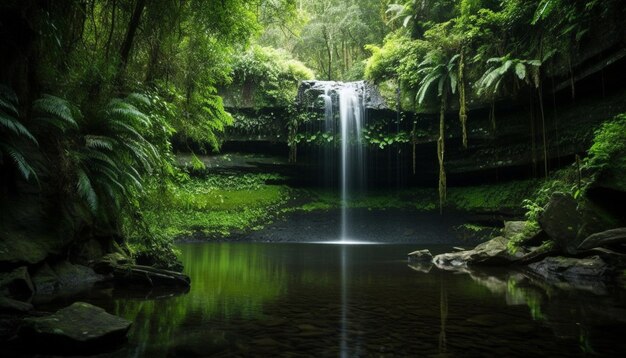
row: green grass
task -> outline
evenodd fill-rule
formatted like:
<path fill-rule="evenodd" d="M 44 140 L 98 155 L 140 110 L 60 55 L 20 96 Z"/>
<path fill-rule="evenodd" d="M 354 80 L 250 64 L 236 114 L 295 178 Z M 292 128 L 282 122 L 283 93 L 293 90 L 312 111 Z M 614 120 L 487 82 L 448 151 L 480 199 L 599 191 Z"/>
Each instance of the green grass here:
<path fill-rule="evenodd" d="M 151 187 L 141 206 L 144 210 L 142 214 L 152 232 L 169 239 L 184 238 L 195 236 L 211 239 L 226 238 L 234 234 L 248 232 L 262 228 L 273 221 L 277 216 L 296 211 L 313 212 L 311 211 L 338 209 L 341 205 L 340 195 L 337 191 L 322 189 L 296 189 L 281 185 L 272 184 L 279 176 L 273 174 L 213 175 L 200 178 L 187 178 L 177 183 Z M 521 211 L 521 203 L 523 199 L 530 196 L 538 185 L 538 181 L 529 180 L 501 184 L 456 188 L 449 188 L 448 193 L 447 208 L 468 211 L 495 211 L 506 209 Z M 348 207 L 372 210 L 407 209 L 422 211 L 438 211 L 438 196 L 435 188 L 407 188 L 399 190 L 370 191 L 362 195 L 357 195 L 347 202 Z"/>
<path fill-rule="evenodd" d="M 521 211 L 523 200 L 532 195 L 540 184 L 539 180 L 525 180 L 506 183 L 464 187 L 453 187 L 448 189 L 446 207 L 464 211 L 497 211 L 505 209 Z M 420 211 L 427 211 L 438 210 L 438 196 L 435 188 L 409 188 L 399 190 L 370 191 L 365 195 L 358 195 L 347 201 L 347 206 L 351 208 L 360 208 L 382 210 L 393 208 L 402 209 L 416 209 Z M 304 204 L 286 209 L 287 211 L 296 210 L 309 211 L 335 209 L 341 206 L 340 194 L 336 191 L 320 189 L 299 190 L 296 195 L 308 199 Z"/>
<path fill-rule="evenodd" d="M 269 179 L 274 179 L 275 176 L 263 174 L 247 174 L 240 176 L 213 175 L 207 178 L 193 178 L 178 184 L 170 185 L 165 188 L 153 188 L 147 196 L 144 206 L 150 209 L 143 213 L 144 217 L 153 231 L 157 231 L 170 238 L 179 238 L 200 233 L 209 238 L 227 237 L 235 232 L 252 230 L 256 228 L 262 223 L 267 223 L 272 219 L 271 215 L 273 207 L 277 208 L 287 202 L 289 190 L 286 186 L 266 184 Z"/>

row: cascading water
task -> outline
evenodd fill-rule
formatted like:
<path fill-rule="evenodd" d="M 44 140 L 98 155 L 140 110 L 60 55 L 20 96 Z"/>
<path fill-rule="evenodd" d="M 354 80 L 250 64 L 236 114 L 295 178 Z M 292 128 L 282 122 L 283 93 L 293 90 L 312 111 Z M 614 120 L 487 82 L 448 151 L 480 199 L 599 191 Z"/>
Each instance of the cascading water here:
<path fill-rule="evenodd" d="M 363 167 L 363 144 L 362 139 L 363 117 L 363 104 L 358 92 L 358 87 L 360 83 L 348 83 L 338 90 L 339 97 L 341 145 L 341 159 L 340 163 L 341 167 L 341 197 L 342 201 L 341 212 L 341 241 L 347 241 L 351 238 L 350 221 L 347 205 L 355 191 L 362 189 L 364 172 Z"/>
<path fill-rule="evenodd" d="M 351 223 L 351 216 L 347 206 L 349 201 L 354 198 L 354 194 L 363 190 L 365 179 L 365 161 L 362 134 L 365 124 L 365 91 L 366 85 L 364 81 L 343 83 L 331 81 L 312 81 L 304 84 L 299 95 L 300 103 L 310 103 L 313 109 L 317 105 L 323 103 L 324 107 L 324 126 L 320 130 L 324 131 L 327 138 L 332 138 L 340 147 L 325 145 L 323 149 L 324 163 L 323 169 L 326 184 L 329 185 L 339 182 L 341 197 L 340 240 L 336 243 L 350 243 L 356 239 Z M 316 103 L 307 99 L 307 93 L 316 93 Z M 326 143 L 330 144 L 331 140 Z"/>

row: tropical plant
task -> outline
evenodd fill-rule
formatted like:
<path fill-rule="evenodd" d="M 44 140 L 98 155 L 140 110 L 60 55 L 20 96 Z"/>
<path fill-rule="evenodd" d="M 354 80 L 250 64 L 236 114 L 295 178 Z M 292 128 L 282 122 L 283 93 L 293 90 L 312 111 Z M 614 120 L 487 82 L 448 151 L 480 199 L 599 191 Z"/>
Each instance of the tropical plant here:
<path fill-rule="evenodd" d="M 88 208 L 93 216 L 112 224 L 116 223 L 122 204 L 134 199 L 137 193 L 142 192 L 144 175 L 151 174 L 163 166 L 163 156 L 145 137 L 153 125 L 148 116 L 137 107 L 149 108 L 150 102 L 145 96 L 132 94 L 124 99 L 112 99 L 102 110 L 85 117 L 80 110 L 68 101 L 57 97 L 47 96 L 34 102 L 33 108 L 35 115 L 41 118 L 45 118 L 48 123 L 59 123 L 58 127 L 66 139 L 61 150 L 61 175 L 65 176 L 64 184 L 62 189 L 68 197 L 75 197 Z"/>
<path fill-rule="evenodd" d="M 439 136 L 437 142 L 437 148 L 439 167 L 439 190 L 440 212 L 442 212 L 444 203 L 446 196 L 446 176 L 444 164 L 445 144 L 445 114 L 447 107 L 448 95 L 456 93 L 458 82 L 458 64 L 461 56 L 457 54 L 449 58 L 437 51 L 432 51 L 427 55 L 425 60 L 421 63 L 419 72 L 423 77 L 418 91 L 416 95 L 416 100 L 419 105 L 423 104 L 428 94 L 434 93 L 438 99 L 440 108 L 439 113 Z"/>
<path fill-rule="evenodd" d="M 487 94 L 492 100 L 502 92 L 508 92 L 514 94 L 524 85 L 534 88 L 537 92 L 539 100 L 542 123 L 543 151 L 544 157 L 544 173 L 547 179 L 548 173 L 547 142 L 545 124 L 545 118 L 543 106 L 543 95 L 541 87 L 541 71 L 542 61 L 535 59 L 530 60 L 514 58 L 510 54 L 505 56 L 497 58 L 491 58 L 486 62 L 489 66 L 476 84 L 477 90 L 479 94 Z M 535 160 L 535 135 L 533 115 L 531 105 L 531 117 L 530 115 L 533 163 Z M 495 129 L 495 114 L 492 114 L 492 125 Z M 506 88 L 507 85 L 513 88 Z"/>
<path fill-rule="evenodd" d="M 22 176 L 26 179 L 37 178 L 37 175 L 28 157 L 28 145 L 37 146 L 38 142 L 30 131 L 19 119 L 19 105 L 17 96 L 10 88 L 0 85 L 0 165 L 4 165 L 6 158 L 13 162 Z"/>

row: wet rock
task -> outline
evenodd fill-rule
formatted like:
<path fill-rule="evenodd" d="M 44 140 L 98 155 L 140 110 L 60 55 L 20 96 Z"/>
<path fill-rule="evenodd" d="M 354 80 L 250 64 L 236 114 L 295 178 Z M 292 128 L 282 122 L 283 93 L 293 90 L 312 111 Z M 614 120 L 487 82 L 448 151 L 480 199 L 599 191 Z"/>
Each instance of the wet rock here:
<path fill-rule="evenodd" d="M 125 319 L 107 313 L 104 309 L 82 302 L 76 302 L 70 306 L 62 309 L 49 316 L 25 319 L 23 324 L 18 331 L 18 336 L 30 344 L 36 345 L 42 349 L 58 350 L 70 353 L 76 353 L 88 350 L 105 350 L 126 341 L 126 335 L 132 323 Z"/>
<path fill-rule="evenodd" d="M 88 286 L 96 282 L 102 281 L 106 279 L 105 277 L 96 273 L 92 268 L 80 265 L 75 265 L 66 261 L 62 261 L 51 266 L 58 279 L 59 287 L 61 289 L 67 289 Z"/>
<path fill-rule="evenodd" d="M 606 278 L 610 271 L 609 266 L 598 256 L 594 256 L 580 259 L 567 257 L 558 256 L 556 257 L 548 257 L 539 262 L 533 263 L 528 266 L 532 271 L 546 279 L 551 280 L 563 280 L 572 282 L 597 281 L 595 280 Z"/>
<path fill-rule="evenodd" d="M 503 235 L 506 239 L 511 240 L 514 236 L 523 234 L 526 229 L 528 222 L 526 221 L 504 221 Z"/>
<path fill-rule="evenodd" d="M 25 313 L 32 310 L 33 308 L 32 304 L 25 302 L 14 300 L 10 298 L 0 296 L 0 312 L 11 313 Z"/>
<path fill-rule="evenodd" d="M 0 296 L 6 296 L 21 299 L 26 299 L 32 296 L 34 289 L 27 267 L 23 266 L 9 272 L 0 274 Z"/>
<path fill-rule="evenodd" d="M 593 234 L 589 236 L 580 243 L 577 248 L 580 250 L 584 250 L 593 248 L 598 247 L 602 247 L 626 243 L 626 228 L 617 228 Z"/>
<path fill-rule="evenodd" d="M 475 265 L 477 266 L 482 265 L 487 266 L 508 264 L 518 259 L 518 257 L 509 253 L 507 249 L 508 240 L 503 237 L 496 237 L 496 238 L 480 244 L 471 250 L 462 251 L 438 255 L 433 258 L 433 263 L 440 268 L 457 268 Z"/>
<path fill-rule="evenodd" d="M 549 202 L 544 209 L 538 220 L 541 227 L 556 243 L 559 248 L 564 252 L 572 255 L 578 253 L 578 247 L 582 241 L 592 234 L 617 227 L 620 221 L 612 215 L 589 201 L 585 201 L 577 202 L 571 195 L 557 192 L 553 194 Z"/>
<path fill-rule="evenodd" d="M 433 257 L 431 253 L 428 249 L 423 249 L 425 250 L 417 250 L 412 252 L 408 254 L 408 260 L 411 262 L 431 262 Z"/>
<path fill-rule="evenodd" d="M 320 109 L 324 109 L 324 102 L 319 100 L 319 97 L 325 93 L 327 87 L 330 91 L 330 97 L 338 96 L 339 89 L 349 86 L 354 87 L 357 93 L 362 100 L 365 108 L 370 109 L 388 109 L 384 99 L 380 94 L 376 86 L 366 81 L 350 82 L 320 81 L 302 81 L 299 87 L 297 101 L 302 106 Z M 334 104 L 339 102 L 333 99 Z"/>

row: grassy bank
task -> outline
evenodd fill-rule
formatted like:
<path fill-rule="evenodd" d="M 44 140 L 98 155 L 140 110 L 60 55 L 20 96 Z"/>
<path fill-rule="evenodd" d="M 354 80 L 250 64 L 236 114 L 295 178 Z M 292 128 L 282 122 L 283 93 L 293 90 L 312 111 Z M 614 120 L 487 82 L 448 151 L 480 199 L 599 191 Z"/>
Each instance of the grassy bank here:
<path fill-rule="evenodd" d="M 188 178 L 167 186 L 151 188 L 144 207 L 150 208 L 142 213 L 152 232 L 157 232 L 168 238 L 183 239 L 193 237 L 211 239 L 219 239 L 260 229 L 281 215 L 299 211 L 333 210 L 342 207 L 339 192 L 326 189 L 298 189 L 275 183 L 281 178 L 274 174 L 256 174 L 234 175 L 212 174 L 205 177 Z M 449 188 L 447 205 L 449 209 L 474 212 L 497 212 L 502 211 L 521 212 L 523 199 L 530 197 L 540 183 L 534 180 L 527 180 L 501 184 L 456 188 Z M 438 199 L 436 190 L 429 188 L 407 188 L 399 190 L 387 190 L 371 191 L 354 197 L 347 202 L 348 207 L 373 210 L 400 209 L 411 209 L 421 211 L 438 211 Z"/>

